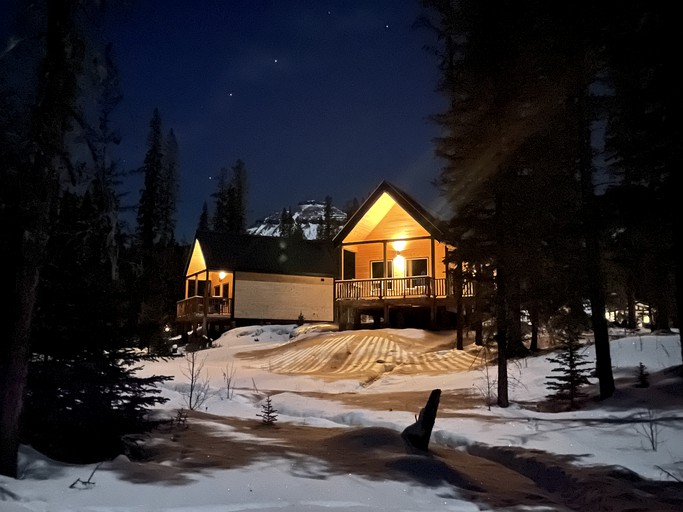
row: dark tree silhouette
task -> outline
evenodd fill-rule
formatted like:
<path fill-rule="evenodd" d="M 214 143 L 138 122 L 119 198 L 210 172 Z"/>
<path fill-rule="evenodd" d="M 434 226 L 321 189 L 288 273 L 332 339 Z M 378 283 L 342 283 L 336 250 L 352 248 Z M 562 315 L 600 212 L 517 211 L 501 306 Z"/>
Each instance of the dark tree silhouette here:
<path fill-rule="evenodd" d="M 217 190 L 212 195 L 215 200 L 215 206 L 213 218 L 213 229 L 220 232 L 235 233 L 246 233 L 247 168 L 242 160 L 237 160 L 231 169 L 223 168 L 219 174 Z"/>
<path fill-rule="evenodd" d="M 49 239 L 60 187 L 60 174 L 69 169 L 65 139 L 73 123 L 78 93 L 77 78 L 82 68 L 84 39 L 74 22 L 79 1 L 66 0 L 62 2 L 48 2 L 44 16 L 40 21 L 44 21 L 44 57 L 41 64 L 35 67 L 40 70 L 33 78 L 37 86 L 27 107 L 11 111 L 16 115 L 11 115 L 20 126 L 7 126 L 10 131 L 1 130 L 2 152 L 11 151 L 7 145 L 19 143 L 25 152 L 23 156 L 2 163 L 2 193 L 3 205 L 0 223 L 7 247 L 5 255 L 5 267 L 13 280 L 11 288 L 14 292 L 7 312 L 9 327 L 5 340 L 0 346 L 0 474 L 16 477 L 17 471 L 17 456 L 19 444 L 19 424 L 28 372 L 29 344 L 37 289 Z M 18 140 L 5 136 L 25 127 Z M 3 55 L 3 66 L 11 59 Z M 3 108 L 6 100 L 2 94 Z"/>

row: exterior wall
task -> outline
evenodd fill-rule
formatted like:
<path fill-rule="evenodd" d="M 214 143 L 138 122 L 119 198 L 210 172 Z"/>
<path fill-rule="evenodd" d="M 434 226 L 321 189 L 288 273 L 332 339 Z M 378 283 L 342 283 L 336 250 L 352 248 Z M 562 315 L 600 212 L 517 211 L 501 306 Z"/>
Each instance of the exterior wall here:
<path fill-rule="evenodd" d="M 222 281 L 220 278 L 219 272 L 210 272 L 209 275 L 211 286 L 209 295 L 222 297 L 222 288 L 226 283 L 229 287 L 229 294 L 227 298 L 232 298 L 234 293 L 234 275 L 231 271 L 229 274 L 227 271 L 225 276 Z M 219 293 L 217 296 L 214 292 L 214 286 L 220 286 L 221 288 Z"/>
<path fill-rule="evenodd" d="M 334 279 L 330 277 L 293 276 L 240 272 L 236 272 L 234 284 L 234 317 L 241 319 L 274 319 L 295 321 L 302 313 L 306 321 L 321 321 L 330 322 L 334 320 Z"/>
<path fill-rule="evenodd" d="M 190 261 L 188 265 L 187 275 L 189 276 L 206 269 L 206 265 L 205 260 L 198 241 L 195 241 L 191 256 Z"/>
<path fill-rule="evenodd" d="M 366 236 L 365 240 L 373 240 L 396 239 L 429 236 L 429 232 L 426 230 L 402 208 L 396 203 L 392 207 L 370 233 Z"/>
<path fill-rule="evenodd" d="M 446 266 L 444 262 L 446 255 L 446 244 L 436 241 L 435 242 L 435 275 L 432 277 L 438 278 L 442 278 L 446 277 Z"/>
<path fill-rule="evenodd" d="M 381 243 L 360 244 L 351 246 L 345 246 L 344 249 L 355 252 L 356 256 L 356 279 L 371 279 L 370 270 L 371 261 L 383 261 L 383 244 Z M 424 239 L 418 240 L 407 241 L 404 249 L 399 252 L 406 260 L 418 258 L 427 258 L 429 273 L 431 276 L 432 263 L 431 240 Z M 434 262 L 435 274 L 433 277 L 442 278 L 446 276 L 445 267 L 443 261 L 445 257 L 445 245 L 439 242 L 435 242 Z M 397 253 L 391 242 L 388 242 L 386 248 L 386 255 L 387 261 L 393 260 Z"/>

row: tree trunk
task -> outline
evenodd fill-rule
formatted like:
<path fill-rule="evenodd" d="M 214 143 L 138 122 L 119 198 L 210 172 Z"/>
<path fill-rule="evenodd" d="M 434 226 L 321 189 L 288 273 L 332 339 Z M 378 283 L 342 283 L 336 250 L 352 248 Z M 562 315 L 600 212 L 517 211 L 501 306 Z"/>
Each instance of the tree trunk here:
<path fill-rule="evenodd" d="M 506 339 L 508 357 L 519 357 L 527 355 L 527 350 L 523 343 L 523 339 L 521 317 L 521 301 L 519 283 L 507 283 L 508 296 L 507 303 L 508 307 L 507 316 L 508 320 L 507 341 Z"/>
<path fill-rule="evenodd" d="M 627 288 L 626 292 L 627 296 L 627 312 L 626 327 L 629 329 L 634 330 L 637 328 L 636 307 L 636 302 L 634 289 L 633 284 L 634 277 L 630 273 L 627 279 Z"/>
<path fill-rule="evenodd" d="M 579 139 L 579 166 L 582 206 L 582 219 L 585 243 L 585 262 L 591 311 L 592 327 L 594 335 L 596 358 L 596 370 L 599 383 L 600 399 L 606 399 L 613 395 L 615 388 L 612 370 L 606 311 L 606 305 L 601 262 L 601 252 L 599 242 L 599 221 L 595 208 L 595 199 L 594 194 L 591 134 L 587 112 L 587 88 L 582 65 L 579 63 L 579 76 L 576 102 L 577 124 Z"/>
<path fill-rule="evenodd" d="M 505 308 L 503 304 L 503 308 L 498 307 L 497 322 L 497 331 L 495 338 L 497 345 L 497 366 L 498 370 L 497 389 L 497 402 L 498 406 L 505 408 L 509 406 L 508 389 L 507 358 L 507 320 L 504 311 L 500 310 Z"/>
<path fill-rule="evenodd" d="M 2 345 L 0 356 L 0 474 L 17 478 L 17 460 L 20 436 L 19 426 L 28 371 L 29 351 L 29 339 L 39 273 L 35 261 L 31 258 L 20 262 L 16 275 L 16 291 L 15 302 L 11 307 L 11 320 L 13 324 L 8 337 Z"/>
<path fill-rule="evenodd" d="M 683 317 L 683 292 L 681 287 L 683 286 L 683 277 L 681 269 L 681 259 L 683 256 L 681 253 L 680 232 L 680 220 L 674 222 L 676 227 L 674 235 L 675 239 L 674 241 L 675 271 L 676 298 L 677 310 L 676 308 L 677 319 L 676 326 L 679 331 L 679 345 L 681 348 L 681 357 L 683 361 L 683 342 L 680 334 L 681 320 Z M 681 365 L 681 372 L 683 375 L 683 365 Z"/>
<path fill-rule="evenodd" d="M 482 300 L 481 295 L 483 287 L 479 280 L 482 278 L 481 271 L 481 263 L 477 267 L 477 278 L 475 279 L 473 284 L 474 288 L 474 298 L 473 325 L 475 333 L 475 345 L 482 347 L 483 343 Z"/>
<path fill-rule="evenodd" d="M 507 249 L 504 224 L 502 219 L 503 211 L 503 200 L 501 194 L 496 193 L 496 231 L 497 245 L 496 280 L 496 316 L 497 332 L 495 336 L 497 347 L 498 376 L 497 385 L 497 405 L 504 408 L 509 407 L 508 390 L 507 359 L 507 334 L 508 330 L 507 279 L 506 253 Z"/>
<path fill-rule="evenodd" d="M 532 352 L 538 352 L 538 329 L 539 315 L 538 306 L 535 301 L 532 301 L 530 308 L 531 335 L 529 350 Z"/>
<path fill-rule="evenodd" d="M 454 272 L 456 309 L 457 313 L 456 330 L 456 350 L 464 350 L 463 327 L 464 323 L 463 318 L 464 313 L 462 292 L 463 288 L 463 283 L 462 260 L 459 255 L 459 250 L 456 256 L 456 268 Z"/>
<path fill-rule="evenodd" d="M 59 2 L 47 2 L 46 52 L 42 72 L 43 81 L 39 86 L 37 100 L 32 113 L 31 138 L 31 160 L 22 175 L 21 188 L 16 206 L 18 213 L 5 233 L 10 233 L 6 240 L 10 255 L 9 271 L 15 278 L 12 290 L 15 302 L 10 306 L 10 326 L 8 338 L 0 347 L 0 474 L 17 477 L 17 460 L 20 436 L 20 420 L 28 372 L 30 335 L 39 278 L 50 233 L 51 220 L 59 191 L 59 168 L 64 157 L 63 144 L 64 133 L 70 128 L 69 118 L 73 115 L 73 100 L 76 94 L 76 75 L 80 68 L 82 53 L 73 23 L 76 0 Z"/>
<path fill-rule="evenodd" d="M 669 267 L 661 262 L 657 262 L 656 277 L 659 284 L 657 295 L 654 298 L 655 312 L 656 310 L 654 321 L 655 330 L 670 331 L 670 318 L 671 314 L 670 309 L 670 290 L 669 281 L 670 283 Z"/>

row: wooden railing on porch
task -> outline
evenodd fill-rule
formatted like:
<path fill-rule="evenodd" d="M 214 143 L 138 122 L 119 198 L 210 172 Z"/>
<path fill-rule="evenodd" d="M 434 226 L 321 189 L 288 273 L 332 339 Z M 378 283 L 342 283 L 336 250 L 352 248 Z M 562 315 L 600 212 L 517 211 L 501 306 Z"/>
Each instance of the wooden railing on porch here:
<path fill-rule="evenodd" d="M 191 318 L 205 315 L 205 299 L 207 304 L 206 311 L 206 315 L 231 317 L 231 299 L 219 297 L 211 297 L 207 299 L 200 296 L 194 296 L 177 302 L 177 318 Z"/>
<path fill-rule="evenodd" d="M 346 280 L 335 282 L 335 300 L 349 300 L 418 297 L 449 297 L 454 296 L 454 288 L 452 280 L 445 278 L 435 278 L 428 276 L 416 276 L 412 277 Z M 463 287 L 463 297 L 473 296 L 472 282 L 464 282 Z"/>

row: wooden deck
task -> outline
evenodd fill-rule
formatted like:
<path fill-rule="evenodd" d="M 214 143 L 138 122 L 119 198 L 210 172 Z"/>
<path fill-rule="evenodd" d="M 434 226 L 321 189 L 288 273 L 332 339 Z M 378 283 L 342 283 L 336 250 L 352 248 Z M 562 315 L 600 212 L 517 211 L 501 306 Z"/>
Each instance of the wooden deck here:
<path fill-rule="evenodd" d="M 445 278 L 435 278 L 427 276 L 418 276 L 414 277 L 345 280 L 335 282 L 335 300 L 340 301 L 348 300 L 363 301 L 371 300 L 421 298 L 443 298 L 455 296 L 455 289 L 452 280 Z M 473 297 L 473 288 L 472 283 L 463 283 L 463 297 Z"/>
<path fill-rule="evenodd" d="M 177 302 L 177 320 L 191 320 L 203 317 L 206 311 L 206 316 L 213 319 L 227 319 L 232 317 L 232 309 L 231 305 L 232 299 L 227 299 L 220 297 L 211 297 L 207 298 L 199 296 L 194 296 Z"/>

